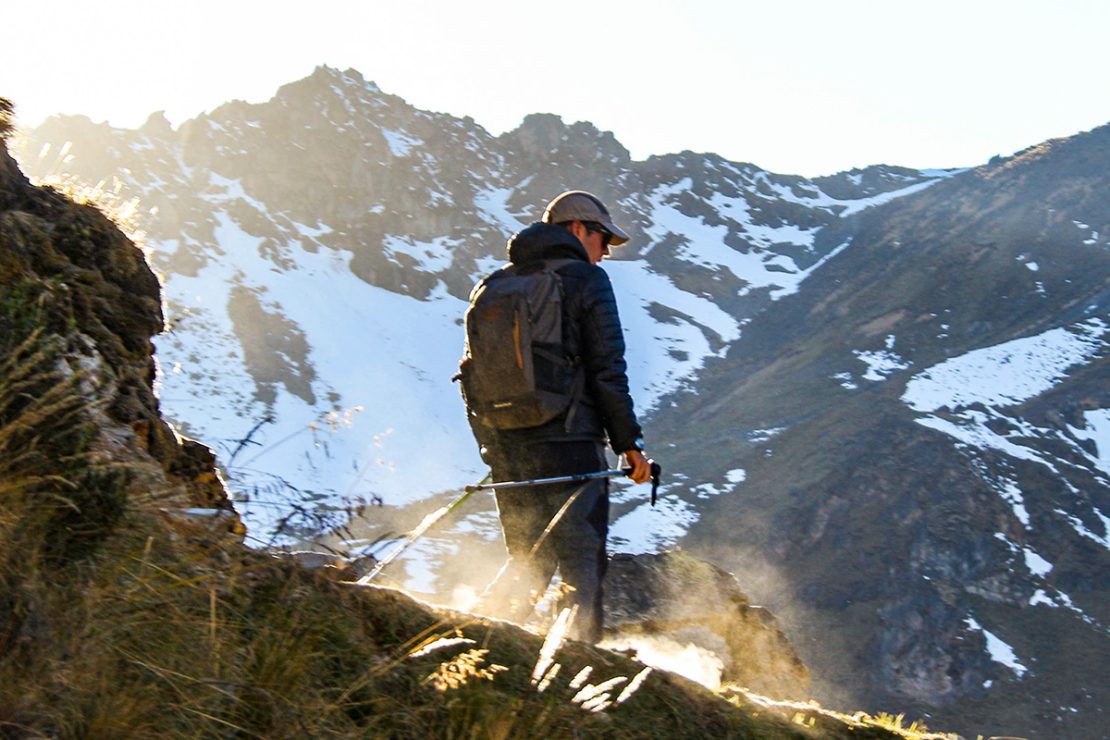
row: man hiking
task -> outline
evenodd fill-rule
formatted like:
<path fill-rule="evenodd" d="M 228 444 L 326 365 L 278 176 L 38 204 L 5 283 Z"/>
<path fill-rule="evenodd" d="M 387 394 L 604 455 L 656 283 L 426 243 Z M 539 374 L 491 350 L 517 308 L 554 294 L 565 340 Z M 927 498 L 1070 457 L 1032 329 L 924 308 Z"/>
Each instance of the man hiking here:
<path fill-rule="evenodd" d="M 476 285 L 467 314 L 467 350 L 460 371 L 472 429 L 495 482 L 527 480 L 606 470 L 605 441 L 624 458 L 635 483 L 648 481 L 650 470 L 627 381 L 624 340 L 611 282 L 600 264 L 611 248 L 628 242 L 628 235 L 614 224 L 607 207 L 595 196 L 583 191 L 567 191 L 551 201 L 540 220 L 508 239 L 508 264 Z M 524 621 L 558 568 L 567 591 L 561 605 L 577 608 L 571 636 L 595 644 L 603 634 L 602 581 L 607 567 L 608 479 L 601 478 L 582 483 L 536 485 L 495 491 L 509 559 L 482 599 L 479 610 L 516 621 Z"/>

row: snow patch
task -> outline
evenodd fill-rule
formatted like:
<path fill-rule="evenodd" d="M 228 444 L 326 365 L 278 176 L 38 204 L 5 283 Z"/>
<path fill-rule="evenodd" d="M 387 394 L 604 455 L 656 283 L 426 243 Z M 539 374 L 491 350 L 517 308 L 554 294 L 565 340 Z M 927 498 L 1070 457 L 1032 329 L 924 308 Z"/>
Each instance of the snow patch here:
<path fill-rule="evenodd" d="M 674 545 L 698 519 L 698 515 L 692 506 L 677 497 L 664 495 L 668 486 L 660 486 L 659 499 L 653 508 L 649 502 L 644 502 L 625 514 L 618 517 L 609 530 L 610 549 L 614 552 L 636 553 L 657 552 Z M 628 495 L 640 495 L 635 489 L 628 489 Z"/>
<path fill-rule="evenodd" d="M 381 131 L 394 157 L 404 157 L 408 156 L 413 148 L 424 144 L 423 140 L 401 131 L 397 131 L 388 129 L 382 129 Z"/>
<path fill-rule="evenodd" d="M 448 245 L 449 241 L 448 237 L 439 237 L 428 242 L 417 241 L 409 237 L 404 237 L 389 235 L 383 241 L 383 248 L 387 256 L 398 254 L 404 254 L 416 261 L 416 269 L 426 272 L 437 273 L 448 269 L 451 265 L 454 256 Z"/>
<path fill-rule="evenodd" d="M 1076 533 L 1093 541 L 1101 545 L 1105 548 L 1110 549 L 1110 519 L 1095 508 L 1094 514 L 1099 518 L 1103 527 L 1104 534 L 1100 536 L 1090 531 L 1086 526 L 1081 519 L 1074 515 L 1057 508 L 1054 512 L 1067 519 Z"/>
<path fill-rule="evenodd" d="M 1020 678 L 1024 677 L 1028 670 L 1019 660 L 1013 648 L 995 635 L 981 626 L 970 614 L 964 621 L 971 630 L 981 632 L 985 637 L 987 650 L 992 660 L 1008 667 Z"/>
<path fill-rule="evenodd" d="M 295 245 L 293 267 L 282 271 L 258 252 L 261 239 L 247 234 L 222 211 L 216 211 L 216 241 L 225 256 L 208 261 L 195 277 L 172 274 L 165 285 L 168 318 L 181 329 L 155 337 L 161 369 L 157 387 L 167 418 L 222 452 L 221 461 L 256 422 L 270 416 L 251 440 L 254 444 L 235 461 L 240 489 L 252 493 L 250 503 L 236 503 L 253 534 L 264 533 L 288 511 L 288 501 L 279 489 L 286 485 L 339 505 L 345 497 L 380 496 L 391 504 L 403 504 L 477 480 L 484 470 L 470 435 L 457 389 L 450 381 L 463 347 L 463 330 L 455 321 L 464 314 L 466 303 L 449 295 L 442 283 L 423 301 L 366 284 L 350 271 L 351 253 L 335 250 L 306 251 Z M 316 374 L 307 383 L 316 399 L 332 398 L 337 408 L 366 408 L 348 425 L 328 425 L 327 414 L 277 383 L 273 402 L 261 402 L 226 307 L 237 285 L 253 291 L 270 311 L 277 311 L 310 342 L 306 359 Z M 173 251 L 176 240 L 152 247 Z"/>
<path fill-rule="evenodd" d="M 1030 548 L 1026 546 L 1023 550 L 1026 567 L 1034 575 L 1042 578 L 1048 574 L 1052 570 L 1054 566 Z"/>
<path fill-rule="evenodd" d="M 711 225 L 701 216 L 689 216 L 679 209 L 678 196 L 688 192 L 692 186 L 692 178 L 684 178 L 678 182 L 658 188 L 649 195 L 651 225 L 645 230 L 652 242 L 642 254 L 669 237 L 679 240 L 674 255 L 677 259 L 715 271 L 725 269 L 746 284 L 742 294 L 761 288 L 768 289 L 770 297 L 775 300 L 796 292 L 802 281 L 827 261 L 848 246 L 849 241 L 839 246 L 809 268 L 802 269 L 789 257 L 771 250 L 775 245 L 796 245 L 811 250 L 818 229 L 803 229 L 792 224 L 773 226 L 753 224 L 747 201 L 741 197 L 729 198 L 718 193 L 705 202 L 718 214 L 729 218 L 730 222 Z M 738 249 L 725 242 L 730 234 L 742 236 L 748 249 Z M 789 199 L 797 201 L 797 197 L 787 188 Z"/>
<path fill-rule="evenodd" d="M 935 365 L 914 376 L 907 384 L 901 400 L 918 412 L 930 412 L 945 407 L 953 410 L 976 403 L 992 406 L 1004 406 L 1018 404 L 1045 392 L 1066 376 L 1069 369 L 1089 362 L 1105 350 L 1104 337 L 1110 328 L 1103 320 L 1095 318 L 1068 328 L 1062 327 L 1031 337 L 1023 338 L 970 352 Z"/>
<path fill-rule="evenodd" d="M 1069 430 L 1077 438 L 1093 442 L 1097 451 L 1094 456 L 1084 451 L 1088 458 L 1092 460 L 1103 473 L 1110 475 L 1110 409 L 1097 409 L 1090 411 L 1085 411 L 1083 415 L 1085 424 L 1081 430 L 1069 426 Z"/>
<path fill-rule="evenodd" d="M 508 200 L 514 191 L 509 188 L 492 188 L 476 192 L 474 199 L 475 205 L 489 225 L 499 231 L 506 234 L 515 234 L 524 224 L 523 220 L 516 214 L 511 211 L 508 205 Z"/>
<path fill-rule="evenodd" d="M 722 356 L 728 344 L 740 338 L 740 324 L 710 299 L 680 290 L 667 278 L 652 271 L 644 260 L 605 261 L 604 268 L 609 275 L 616 294 L 623 328 L 626 338 L 626 359 L 630 384 L 639 411 L 655 409 L 662 396 L 687 386 L 709 357 Z M 667 317 L 661 320 L 653 317 L 652 310 L 665 305 Z M 718 348 L 710 340 L 714 335 Z"/>
<path fill-rule="evenodd" d="M 868 370 L 862 377 L 867 380 L 874 381 L 884 381 L 888 375 L 909 368 L 912 364 L 899 356 L 893 349 L 896 339 L 894 335 L 888 335 L 884 342 L 885 349 L 877 351 L 863 351 L 857 350 L 853 352 L 856 357 L 868 365 Z"/>
<path fill-rule="evenodd" d="M 761 443 L 769 440 L 786 430 L 786 427 L 781 427 L 777 428 L 771 428 L 750 430 L 746 435 L 747 439 L 753 443 Z"/>

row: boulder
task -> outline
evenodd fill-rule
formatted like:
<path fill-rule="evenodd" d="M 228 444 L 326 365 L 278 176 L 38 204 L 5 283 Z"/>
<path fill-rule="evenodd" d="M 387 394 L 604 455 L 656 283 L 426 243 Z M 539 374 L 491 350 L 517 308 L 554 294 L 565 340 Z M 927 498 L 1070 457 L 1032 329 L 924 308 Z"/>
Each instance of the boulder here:
<path fill-rule="evenodd" d="M 733 575 L 712 564 L 678 550 L 654 554 L 613 554 L 605 581 L 606 637 L 604 644 L 616 649 L 630 647 L 638 652 L 669 650 L 681 654 L 681 662 L 719 665 L 719 682 L 739 685 L 757 693 L 778 699 L 798 699 L 808 697 L 810 673 L 768 609 L 751 604 Z M 705 676 L 689 676 L 708 684 Z"/>

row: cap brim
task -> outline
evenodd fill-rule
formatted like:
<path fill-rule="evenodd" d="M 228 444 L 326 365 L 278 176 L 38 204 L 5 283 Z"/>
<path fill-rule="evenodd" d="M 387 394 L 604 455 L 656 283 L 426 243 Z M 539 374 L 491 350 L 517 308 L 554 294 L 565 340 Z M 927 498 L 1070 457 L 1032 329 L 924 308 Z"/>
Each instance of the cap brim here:
<path fill-rule="evenodd" d="M 620 246 L 628 242 L 630 238 L 628 234 L 611 222 L 611 220 L 607 220 L 600 222 L 611 232 L 610 245 L 615 246 Z"/>

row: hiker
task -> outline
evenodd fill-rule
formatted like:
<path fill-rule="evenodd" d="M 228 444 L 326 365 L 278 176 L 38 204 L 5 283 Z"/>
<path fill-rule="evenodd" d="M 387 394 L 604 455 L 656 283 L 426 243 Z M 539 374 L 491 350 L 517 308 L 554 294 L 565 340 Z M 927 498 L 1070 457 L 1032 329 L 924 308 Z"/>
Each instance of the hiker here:
<path fill-rule="evenodd" d="M 481 281 L 475 288 L 467 316 L 467 352 L 460 371 L 472 429 L 494 482 L 533 479 L 606 470 L 605 443 L 625 458 L 633 482 L 647 482 L 650 470 L 627 382 L 624 339 L 611 282 L 600 264 L 611 248 L 628 242 L 627 234 L 614 224 L 608 210 L 596 196 L 583 191 L 568 191 L 552 200 L 539 220 L 508 239 L 509 264 Z M 558 568 L 566 591 L 560 606 L 578 607 L 570 636 L 593 643 L 600 641 L 603 623 L 602 582 L 606 569 L 609 498 L 607 478 L 584 483 L 541 485 L 495 492 L 509 559 L 480 602 L 479 611 L 520 622 L 526 619 Z M 488 336 L 504 313 L 494 309 L 481 314 L 483 291 L 512 293 L 512 277 L 527 276 L 532 322 L 506 324 L 492 341 Z M 487 400 L 486 396 L 513 394 L 505 389 L 519 369 L 535 389 L 524 402 Z M 507 374 L 498 379 L 481 378 L 479 351 L 503 356 Z M 536 315 L 538 302 L 548 306 L 551 316 Z M 531 347 L 522 346 L 521 331 L 529 332 Z M 566 508 L 545 537 L 545 529 Z M 488 340 L 490 349 L 478 347 Z"/>

